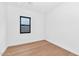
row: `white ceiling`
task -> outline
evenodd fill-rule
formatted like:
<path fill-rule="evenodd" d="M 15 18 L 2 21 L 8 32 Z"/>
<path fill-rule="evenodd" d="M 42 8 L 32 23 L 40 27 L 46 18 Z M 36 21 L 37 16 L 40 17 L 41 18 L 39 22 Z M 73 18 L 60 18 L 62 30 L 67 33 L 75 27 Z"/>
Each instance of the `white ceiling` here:
<path fill-rule="evenodd" d="M 23 7 L 27 9 L 33 10 L 38 12 L 47 13 L 51 11 L 55 8 L 62 4 L 63 3 L 57 2 L 18 2 L 17 5 L 21 7 Z"/>
<path fill-rule="evenodd" d="M 75 3 L 74 2 L 72 3 L 71 3 L 67 2 L 69 3 L 65 2 L 67 3 L 63 2 L 8 2 L 9 5 L 13 5 L 18 6 L 18 7 L 27 9 L 33 11 L 45 14 L 47 13 L 51 13 L 51 11 L 52 11 L 56 8 L 64 4 L 68 5 L 68 6 L 72 5 L 70 6 L 79 6 L 79 3 Z"/>

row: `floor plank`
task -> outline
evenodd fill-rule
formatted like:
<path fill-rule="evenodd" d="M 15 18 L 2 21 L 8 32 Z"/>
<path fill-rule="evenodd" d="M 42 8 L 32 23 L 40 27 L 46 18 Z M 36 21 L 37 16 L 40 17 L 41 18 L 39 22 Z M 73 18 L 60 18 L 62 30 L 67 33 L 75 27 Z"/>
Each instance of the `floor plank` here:
<path fill-rule="evenodd" d="M 40 40 L 42 41 L 38 41 L 26 44 L 19 45 L 10 47 L 9 46 L 3 55 L 4 56 L 77 56 L 77 55 L 68 51 L 53 44 L 45 40 Z"/>

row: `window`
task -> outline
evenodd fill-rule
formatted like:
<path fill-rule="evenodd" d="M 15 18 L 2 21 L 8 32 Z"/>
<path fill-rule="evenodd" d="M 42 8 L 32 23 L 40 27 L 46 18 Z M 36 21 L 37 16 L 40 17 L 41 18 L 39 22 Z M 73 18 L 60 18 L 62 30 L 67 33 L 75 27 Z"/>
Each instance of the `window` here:
<path fill-rule="evenodd" d="M 20 16 L 20 33 L 31 33 L 31 17 Z"/>

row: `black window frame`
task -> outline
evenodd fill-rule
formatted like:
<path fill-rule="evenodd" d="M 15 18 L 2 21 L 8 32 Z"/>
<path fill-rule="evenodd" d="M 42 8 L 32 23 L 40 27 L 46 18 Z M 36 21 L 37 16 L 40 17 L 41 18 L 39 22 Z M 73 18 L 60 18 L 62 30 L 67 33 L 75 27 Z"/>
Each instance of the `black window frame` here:
<path fill-rule="evenodd" d="M 20 16 L 20 34 L 29 33 L 31 33 L 31 17 L 24 16 Z M 21 22 L 21 18 L 28 18 L 29 20 L 29 25 L 22 25 Z M 21 32 L 22 28 L 21 30 L 21 26 L 29 26 L 29 31 L 27 32 Z"/>

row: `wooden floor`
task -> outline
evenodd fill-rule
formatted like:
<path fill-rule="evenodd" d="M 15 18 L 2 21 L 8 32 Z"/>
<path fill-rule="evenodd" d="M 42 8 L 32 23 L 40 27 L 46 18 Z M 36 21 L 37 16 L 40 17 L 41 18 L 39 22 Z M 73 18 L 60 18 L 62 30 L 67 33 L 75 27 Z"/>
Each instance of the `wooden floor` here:
<path fill-rule="evenodd" d="M 7 48 L 7 49 L 3 55 L 4 56 L 76 56 L 76 55 L 70 52 L 55 45 L 45 40 L 41 40 L 43 41 L 39 41 L 26 44 L 15 46 Z"/>

